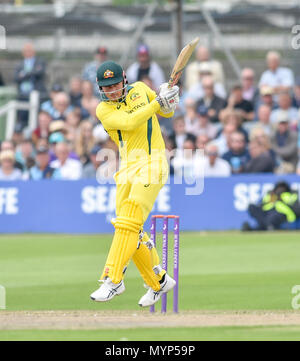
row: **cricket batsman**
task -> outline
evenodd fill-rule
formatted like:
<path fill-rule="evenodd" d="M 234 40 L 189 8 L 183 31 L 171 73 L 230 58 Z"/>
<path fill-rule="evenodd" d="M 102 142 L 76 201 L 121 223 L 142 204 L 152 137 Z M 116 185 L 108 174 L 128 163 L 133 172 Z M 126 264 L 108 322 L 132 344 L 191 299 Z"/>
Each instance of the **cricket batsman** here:
<path fill-rule="evenodd" d="M 128 85 L 125 73 L 121 66 L 112 61 L 106 61 L 98 68 L 97 78 L 101 99 L 96 111 L 97 116 L 113 141 L 118 145 L 121 159 L 120 169 L 114 176 L 117 188 L 116 199 L 116 218 L 112 221 L 115 231 L 110 250 L 100 280 L 102 286 L 90 295 L 92 300 L 100 302 L 109 301 L 116 295 L 120 295 L 126 290 L 123 279 L 127 266 L 132 258 L 149 290 L 139 301 L 139 306 L 146 307 L 155 304 L 160 298 L 162 294 L 168 292 L 175 286 L 176 282 L 162 269 L 157 251 L 147 234 L 143 230 L 143 226 L 152 208 L 160 190 L 168 179 L 168 164 L 165 153 L 165 147 L 156 113 L 165 117 L 171 117 L 179 101 L 179 88 L 175 86 L 169 88 L 167 83 L 162 84 L 158 95 L 141 81 Z"/>

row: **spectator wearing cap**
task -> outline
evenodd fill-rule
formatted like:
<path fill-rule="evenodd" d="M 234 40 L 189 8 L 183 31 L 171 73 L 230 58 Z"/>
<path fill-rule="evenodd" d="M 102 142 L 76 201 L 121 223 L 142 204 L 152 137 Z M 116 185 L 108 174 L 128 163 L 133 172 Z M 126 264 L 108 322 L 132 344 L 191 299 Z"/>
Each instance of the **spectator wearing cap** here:
<path fill-rule="evenodd" d="M 51 118 L 50 114 L 44 111 L 40 111 L 38 115 L 38 127 L 33 131 L 31 136 L 32 138 L 33 143 L 36 144 L 38 139 L 41 138 L 48 138 L 49 134 L 49 126 L 51 122 L 52 118 Z"/>
<path fill-rule="evenodd" d="M 49 166 L 50 159 L 49 150 L 47 147 L 42 146 L 38 147 L 37 147 L 36 151 L 35 166 L 32 167 L 29 171 L 29 178 L 33 180 L 50 179 L 59 179 L 61 178 L 58 170 L 53 168 Z"/>
<path fill-rule="evenodd" d="M 54 107 L 53 105 L 55 95 L 64 91 L 63 87 L 60 84 L 56 83 L 52 85 L 50 92 L 50 99 L 46 101 L 41 104 L 41 110 L 42 110 L 50 114 L 52 114 L 54 111 Z"/>
<path fill-rule="evenodd" d="M 28 42 L 24 45 L 22 51 L 23 59 L 16 67 L 14 79 L 17 85 L 18 93 L 18 100 L 24 101 L 28 101 L 31 93 L 34 89 L 40 93 L 40 100 L 42 101 L 47 98 L 47 93 L 46 88 L 44 82 L 45 81 L 46 67 L 45 62 L 41 58 L 36 56 L 35 48 L 34 48 L 33 44 Z M 28 110 L 20 110 L 18 113 L 18 122 L 22 125 L 23 129 L 27 124 L 28 120 Z"/>
<path fill-rule="evenodd" d="M 61 179 L 68 180 L 76 180 L 81 178 L 82 172 L 82 166 L 79 160 L 77 160 L 70 158 L 70 150 L 68 144 L 64 142 L 62 142 L 55 145 L 55 152 L 57 159 L 52 161 L 49 166 L 56 169 L 60 172 Z"/>
<path fill-rule="evenodd" d="M 298 162 L 298 155 L 297 151 L 298 145 L 298 135 L 296 132 L 289 130 L 289 119 L 285 113 L 279 115 L 276 119 L 275 125 L 276 129 L 274 133 L 271 137 L 271 145 L 273 150 L 279 159 L 280 163 L 280 172 L 287 173 L 294 173 Z"/>
<path fill-rule="evenodd" d="M 259 90 L 257 86 L 255 84 L 255 73 L 253 69 L 251 68 L 244 68 L 241 73 L 241 77 L 242 93 L 243 99 L 247 100 L 247 101 L 251 102 L 254 108 L 259 98 Z"/>
<path fill-rule="evenodd" d="M 275 163 L 273 158 L 269 150 L 268 144 L 262 140 L 258 139 L 254 139 L 250 141 L 249 148 L 250 159 L 248 163 L 244 167 L 244 173 L 273 173 L 275 167 Z"/>
<path fill-rule="evenodd" d="M 254 118 L 254 108 L 251 102 L 243 98 L 243 90 L 241 85 L 236 85 L 232 87 L 231 92 L 228 98 L 228 104 L 227 108 L 231 110 L 238 110 L 240 113 L 242 117 L 244 122 L 248 121 L 252 121 Z"/>
<path fill-rule="evenodd" d="M 178 149 L 182 149 L 183 147 L 184 141 L 185 141 L 187 137 L 194 138 L 196 137 L 191 133 L 187 133 L 185 127 L 184 115 L 179 113 L 178 115 L 177 113 L 173 119 L 173 129 L 174 129 L 173 133 L 169 136 L 170 140 L 174 143 L 176 148 Z"/>
<path fill-rule="evenodd" d="M 5 150 L 0 152 L 0 180 L 3 181 L 7 181 L 18 180 L 22 179 L 22 172 L 18 169 L 14 167 L 15 159 L 15 155 L 13 151 L 11 150 Z"/>
<path fill-rule="evenodd" d="M 205 152 L 205 156 L 203 160 L 204 164 L 204 176 L 207 177 L 227 177 L 231 175 L 231 170 L 230 166 L 227 161 L 219 157 L 219 150 L 217 145 L 213 143 L 209 143 L 206 147 Z"/>
<path fill-rule="evenodd" d="M 208 113 L 209 112 L 208 108 L 204 105 L 200 105 L 197 109 L 197 121 L 195 124 L 193 131 L 190 132 L 196 136 L 196 137 L 200 135 L 206 135 L 211 139 L 215 138 L 215 137 L 217 133 L 217 129 L 216 125 L 212 124 L 210 121 Z"/>
<path fill-rule="evenodd" d="M 70 104 L 74 107 L 81 107 L 82 89 L 82 81 L 81 77 L 77 76 L 72 76 L 69 83 L 69 90 Z"/>
<path fill-rule="evenodd" d="M 294 85 L 294 74 L 289 68 L 280 66 L 281 58 L 280 54 L 275 51 L 269 51 L 266 56 L 266 61 L 268 69 L 262 74 L 259 83 L 259 87 L 266 85 L 272 88 L 274 92 L 274 94 L 278 94 L 282 92 L 291 90 Z"/>
<path fill-rule="evenodd" d="M 186 89 L 190 90 L 190 88 L 198 82 L 199 74 L 199 66 L 202 62 L 209 64 L 214 81 L 217 83 L 225 84 L 225 79 L 223 67 L 221 62 L 211 58 L 210 52 L 208 48 L 204 46 L 200 46 L 196 52 L 196 60 L 188 65 L 186 69 L 185 76 L 186 82 L 185 80 L 185 85 Z"/>
<path fill-rule="evenodd" d="M 96 178 L 96 174 L 98 169 L 101 164 L 101 160 L 97 159 L 97 155 L 101 148 L 99 145 L 95 145 L 90 151 L 89 156 L 89 162 L 83 166 L 82 177 L 82 178 L 89 179 L 94 179 Z"/>
<path fill-rule="evenodd" d="M 224 154 L 222 158 L 227 161 L 230 165 L 232 174 L 242 173 L 245 165 L 250 160 L 250 156 L 248 151 L 245 137 L 243 133 L 237 131 L 230 134 L 228 141 L 228 146 L 229 150 Z"/>
<path fill-rule="evenodd" d="M 133 83 L 137 81 L 141 81 L 141 80 L 146 74 L 152 81 L 155 89 L 159 89 L 160 85 L 165 82 L 165 77 L 163 71 L 159 65 L 151 59 L 150 52 L 148 46 L 144 44 L 138 45 L 137 54 L 137 61 L 132 64 L 127 70 L 126 75 L 129 83 Z"/>
<path fill-rule="evenodd" d="M 216 95 L 215 93 L 213 80 L 211 76 L 205 76 L 202 80 L 202 85 L 204 93 L 203 98 L 200 99 L 197 104 L 199 108 L 199 106 L 203 106 L 207 107 L 208 111 L 208 114 L 210 122 L 214 123 L 218 123 L 219 121 L 219 114 L 221 110 L 225 108 L 227 104 L 226 100 Z"/>
<path fill-rule="evenodd" d="M 98 85 L 96 81 L 97 74 L 97 70 L 101 64 L 107 60 L 108 55 L 108 51 L 106 47 L 102 46 L 96 49 L 94 56 L 94 60 L 91 62 L 85 65 L 85 66 L 82 73 L 82 79 L 85 80 L 90 81 L 93 85 L 93 91 L 95 96 L 99 98 L 99 89 Z"/>
<path fill-rule="evenodd" d="M 205 63 L 202 63 L 199 65 L 198 82 L 193 85 L 188 91 L 187 96 L 193 98 L 197 101 L 201 100 L 205 95 L 205 94 L 202 82 L 204 78 L 209 77 L 212 79 L 213 83 L 213 88 L 214 94 L 221 98 L 225 99 L 227 95 L 226 92 L 225 88 L 222 83 L 218 83 L 213 80 L 212 73 L 211 69 L 209 64 Z"/>
<path fill-rule="evenodd" d="M 63 133 L 61 132 L 53 132 L 49 137 L 49 143 L 50 147 L 49 151 L 50 157 L 50 162 L 57 159 L 56 154 L 56 145 L 62 143 L 67 143 L 66 139 Z M 79 160 L 79 156 L 73 151 L 71 150 L 69 154 L 69 157 L 72 159 Z"/>
<path fill-rule="evenodd" d="M 278 123 L 277 122 L 277 118 L 281 116 L 282 113 L 285 113 L 289 120 L 291 128 L 292 127 L 297 128 L 299 120 L 299 113 L 298 109 L 292 106 L 292 99 L 289 93 L 288 92 L 284 92 L 279 94 L 278 104 L 279 106 L 278 108 L 272 111 L 270 118 L 272 124 Z"/>
<path fill-rule="evenodd" d="M 259 119 L 258 118 L 258 110 L 261 105 L 266 105 L 270 107 L 272 111 L 278 108 L 278 105 L 274 98 L 274 92 L 272 88 L 268 86 L 262 86 L 260 89 L 259 93 L 260 95 L 255 105 L 255 120 Z"/>

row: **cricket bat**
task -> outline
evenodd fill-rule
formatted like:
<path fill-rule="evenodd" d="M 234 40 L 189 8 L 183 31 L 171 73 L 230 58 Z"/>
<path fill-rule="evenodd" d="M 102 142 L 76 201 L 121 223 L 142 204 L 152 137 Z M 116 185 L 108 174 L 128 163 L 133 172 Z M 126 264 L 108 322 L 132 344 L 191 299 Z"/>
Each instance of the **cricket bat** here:
<path fill-rule="evenodd" d="M 197 37 L 189 43 L 183 48 L 178 56 L 175 64 L 171 73 L 170 78 L 168 82 L 168 87 L 170 88 L 176 84 L 180 78 L 183 71 L 183 70 L 188 62 L 194 50 L 200 39 L 201 38 Z"/>

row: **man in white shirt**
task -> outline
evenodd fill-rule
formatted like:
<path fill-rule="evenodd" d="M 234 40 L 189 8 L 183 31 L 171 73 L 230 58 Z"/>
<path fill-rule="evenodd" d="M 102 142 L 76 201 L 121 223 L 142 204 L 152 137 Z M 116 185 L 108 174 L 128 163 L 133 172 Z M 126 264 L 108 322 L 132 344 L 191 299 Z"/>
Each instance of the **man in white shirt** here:
<path fill-rule="evenodd" d="M 152 81 L 154 85 L 155 89 L 159 89 L 160 85 L 165 82 L 165 77 L 163 72 L 159 65 L 155 62 L 151 60 L 149 49 L 147 46 L 142 44 L 138 47 L 137 56 L 137 62 L 133 63 L 127 70 L 126 75 L 129 83 L 133 83 L 141 80 L 144 76 L 148 76 Z"/>
<path fill-rule="evenodd" d="M 292 71 L 288 68 L 284 67 L 280 67 L 280 62 L 281 58 L 279 52 L 271 51 L 267 53 L 266 60 L 268 69 L 262 75 L 258 86 L 268 86 L 272 87 L 275 94 L 285 91 L 289 91 L 294 85 L 294 75 Z"/>
<path fill-rule="evenodd" d="M 227 177 L 231 175 L 231 168 L 229 164 L 226 160 L 221 159 L 218 154 L 218 148 L 215 144 L 209 143 L 206 148 L 205 153 L 206 151 L 206 155 L 204 159 L 204 176 L 207 177 Z"/>
<path fill-rule="evenodd" d="M 81 178 L 82 172 L 82 165 L 79 160 L 69 158 L 70 151 L 67 143 L 61 142 L 63 143 L 57 143 L 55 149 L 55 153 L 57 157 L 57 159 L 51 162 L 50 165 L 53 168 L 58 169 L 60 173 L 61 179 L 68 180 L 76 180 Z"/>

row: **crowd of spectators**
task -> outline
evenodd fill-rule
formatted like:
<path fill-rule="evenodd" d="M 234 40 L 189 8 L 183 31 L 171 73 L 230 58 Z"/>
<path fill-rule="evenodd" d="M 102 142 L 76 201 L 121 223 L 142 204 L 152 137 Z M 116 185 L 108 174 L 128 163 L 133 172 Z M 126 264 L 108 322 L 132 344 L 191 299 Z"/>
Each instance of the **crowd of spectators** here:
<path fill-rule="evenodd" d="M 184 80 L 180 85 L 181 99 L 178 107 L 172 119 L 159 118 L 170 161 L 171 174 L 197 176 L 204 172 L 204 176 L 228 176 L 232 174 L 251 173 L 300 173 L 300 81 L 289 68 L 282 66 L 280 53 L 269 51 L 266 56 L 266 70 L 261 74 L 255 74 L 254 69 L 247 67 L 242 70 L 239 82 L 228 89 L 222 63 L 211 57 L 208 48 L 201 46 L 196 52 L 196 60 L 190 63 L 186 68 Z M 28 111 L 18 111 L 18 119 L 12 139 L 2 141 L 0 151 L 0 180 L 35 179 L 68 179 L 95 178 L 96 174 L 104 178 L 111 178 L 118 166 L 118 148 L 109 138 L 96 116 L 96 108 L 99 103 L 99 92 L 96 82 L 96 71 L 99 65 L 108 58 L 108 49 L 102 46 L 96 50 L 93 61 L 85 65 L 81 74 L 72 77 L 67 85 L 54 83 L 47 93 L 46 80 L 46 63 L 36 54 L 33 44 L 29 43 L 23 47 L 23 59 L 17 67 L 15 73 L 15 81 L 18 91 L 18 100 L 27 101 L 32 90 L 39 90 L 41 100 L 37 127 L 33 132 L 28 129 Z M 143 44 L 138 47 L 136 60 L 126 71 L 128 82 L 142 81 L 157 92 L 159 85 L 167 80 L 159 64 L 152 59 L 149 47 Z M 116 155 L 114 159 L 110 157 L 96 157 L 102 149 L 108 149 Z"/>

